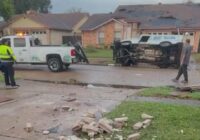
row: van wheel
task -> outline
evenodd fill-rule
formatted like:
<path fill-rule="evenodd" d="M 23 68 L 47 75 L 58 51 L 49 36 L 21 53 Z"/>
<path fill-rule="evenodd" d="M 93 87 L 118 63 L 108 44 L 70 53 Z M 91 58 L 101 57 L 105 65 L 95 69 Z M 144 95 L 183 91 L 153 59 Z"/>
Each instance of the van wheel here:
<path fill-rule="evenodd" d="M 53 72 L 58 72 L 62 70 L 62 63 L 60 59 L 56 57 L 52 58 L 49 58 L 47 62 L 48 66 L 49 69 Z"/>

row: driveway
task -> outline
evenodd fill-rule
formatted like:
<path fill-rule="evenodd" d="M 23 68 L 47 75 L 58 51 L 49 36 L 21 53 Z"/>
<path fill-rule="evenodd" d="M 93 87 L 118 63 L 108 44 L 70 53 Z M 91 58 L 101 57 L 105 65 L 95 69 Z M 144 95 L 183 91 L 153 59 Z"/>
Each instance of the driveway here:
<path fill-rule="evenodd" d="M 35 82 L 19 80 L 18 81 L 21 86 L 19 89 L 9 90 L 4 89 L 0 83 L 0 97 L 7 97 L 13 99 L 12 101 L 8 102 L 0 103 L 0 140 L 47 140 L 47 138 L 51 138 L 56 139 L 61 135 L 68 136 L 72 134 L 71 130 L 76 121 L 80 120 L 82 116 L 89 111 L 94 110 L 104 111 L 108 111 L 112 110 L 115 106 L 119 104 L 129 96 L 135 95 L 136 90 L 121 89 L 93 87 L 77 86 L 72 86 L 60 84 L 54 84 Z M 28 134 L 24 129 L 27 122 L 31 123 L 34 127 L 34 131 Z M 56 127 L 57 127 L 56 133 L 52 133 L 48 136 L 41 133 L 45 130 Z M 74 110 L 72 111 L 63 111 L 61 106 L 68 106 Z M 70 98 L 73 98 L 77 100 L 70 102 L 66 101 Z"/>

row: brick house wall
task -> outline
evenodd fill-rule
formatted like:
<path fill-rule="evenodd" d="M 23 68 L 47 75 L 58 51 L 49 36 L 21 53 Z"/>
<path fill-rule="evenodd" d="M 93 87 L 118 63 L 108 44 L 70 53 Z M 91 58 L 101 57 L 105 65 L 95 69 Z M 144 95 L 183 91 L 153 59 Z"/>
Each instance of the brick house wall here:
<path fill-rule="evenodd" d="M 138 26 L 137 23 L 124 23 L 120 21 L 119 22 L 114 20 L 94 30 L 86 31 L 82 31 L 82 43 L 84 47 L 88 47 L 89 46 L 98 48 L 103 47 L 110 47 L 113 42 L 115 38 L 115 33 L 118 32 L 120 33 L 120 38 L 121 40 L 126 38 L 130 38 L 136 36 L 138 33 L 138 29 L 137 31 Z M 98 38 L 98 34 L 99 32 L 103 32 L 104 34 L 104 42 L 103 44 L 99 44 Z"/>
<path fill-rule="evenodd" d="M 115 22 L 113 21 L 111 22 L 110 22 L 101 27 L 91 31 L 82 31 L 82 43 L 84 47 L 89 47 L 89 46 L 98 48 L 107 46 L 108 47 L 113 43 L 114 35 L 114 26 L 115 28 L 114 24 Z M 98 34 L 99 32 L 103 32 L 104 34 L 104 42 L 103 44 L 99 44 L 98 38 Z"/>

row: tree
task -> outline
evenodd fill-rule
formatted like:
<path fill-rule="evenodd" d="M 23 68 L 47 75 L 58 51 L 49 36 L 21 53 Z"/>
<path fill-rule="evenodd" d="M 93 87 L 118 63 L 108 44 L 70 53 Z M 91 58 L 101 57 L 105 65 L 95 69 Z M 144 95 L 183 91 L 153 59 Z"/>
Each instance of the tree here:
<path fill-rule="evenodd" d="M 48 13 L 51 8 L 52 8 L 51 4 L 51 0 L 14 0 L 14 5 L 16 14 L 20 14 L 25 13 L 29 10 L 33 10 L 37 11 L 41 13 Z"/>
<path fill-rule="evenodd" d="M 5 19 L 3 20 L 8 20 L 14 13 L 14 7 L 12 1 L 13 0 L 0 0 L 0 16 L 1 16 Z"/>

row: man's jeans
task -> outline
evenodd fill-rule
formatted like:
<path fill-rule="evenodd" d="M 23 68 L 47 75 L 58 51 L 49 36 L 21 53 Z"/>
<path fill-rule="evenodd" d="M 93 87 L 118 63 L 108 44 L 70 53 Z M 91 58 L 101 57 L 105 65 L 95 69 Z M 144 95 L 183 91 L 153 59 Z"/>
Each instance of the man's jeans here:
<path fill-rule="evenodd" d="M 176 78 L 178 81 L 179 79 L 183 73 L 184 77 L 184 80 L 188 82 L 188 77 L 187 66 L 188 65 L 184 64 L 180 66 L 178 74 Z"/>

